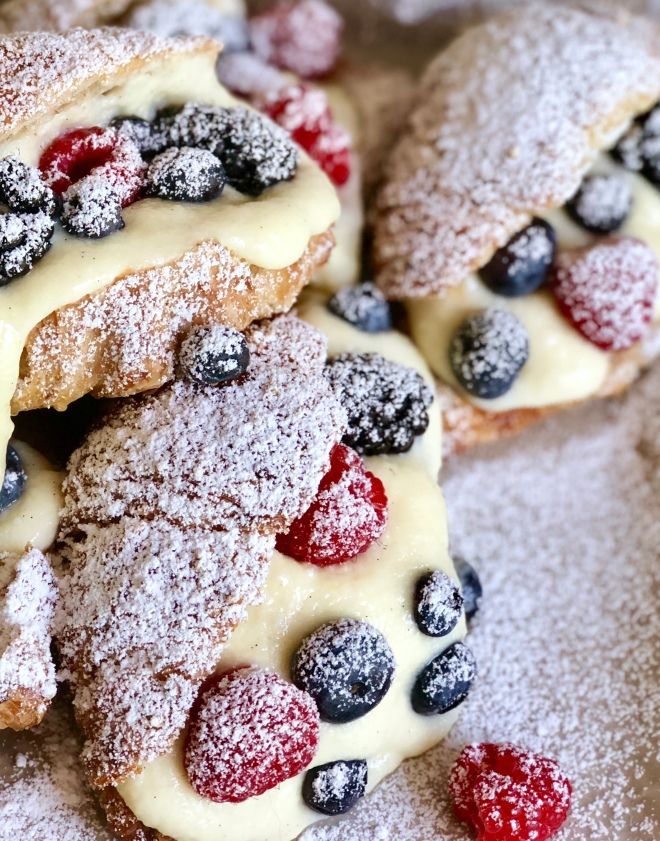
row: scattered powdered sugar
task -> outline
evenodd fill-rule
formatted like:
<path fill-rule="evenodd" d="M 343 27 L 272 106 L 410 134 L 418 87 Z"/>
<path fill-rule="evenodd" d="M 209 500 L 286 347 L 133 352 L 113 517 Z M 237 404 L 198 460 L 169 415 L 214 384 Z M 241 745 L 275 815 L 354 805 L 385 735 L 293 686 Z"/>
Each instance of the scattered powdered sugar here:
<path fill-rule="evenodd" d="M 612 174 L 596 174 L 588 177 L 584 180 L 576 196 L 570 204 L 578 217 L 591 228 L 609 230 L 613 221 L 626 219 L 632 205 L 632 192 L 628 180 L 620 175 Z"/>
<path fill-rule="evenodd" d="M 553 239 L 549 235 L 547 229 L 541 225 L 532 223 L 511 239 L 506 246 L 507 256 L 507 271 L 513 275 L 525 268 L 530 262 L 550 265 L 554 255 L 555 247 Z"/>
<path fill-rule="evenodd" d="M 55 581 L 50 565 L 42 553 L 36 549 L 29 549 L 21 558 L 0 552 L 0 704 L 13 700 L 20 705 L 23 693 L 30 695 L 25 701 L 31 706 L 35 705 L 35 716 L 40 717 L 44 715 L 48 702 L 56 695 L 55 668 L 50 655 L 51 626 L 57 593 Z M 4 578 L 8 580 L 7 586 L 2 586 Z"/>
<path fill-rule="evenodd" d="M 246 19 L 240 14 L 228 14 L 204 0 L 151 0 L 139 5 L 124 19 L 123 23 L 135 29 L 150 31 L 161 36 L 188 35 L 204 35 L 222 42 L 224 51 L 242 50 L 247 48 L 249 43 Z"/>
<path fill-rule="evenodd" d="M 64 568 L 56 627 L 65 670 L 72 681 L 77 716 L 87 736 L 84 757 L 94 782 L 101 786 L 125 776 L 168 749 L 184 724 L 202 678 L 212 671 L 227 637 L 249 604 L 258 600 L 277 532 L 282 531 L 308 507 L 327 468 L 330 450 L 342 431 L 345 417 L 322 375 L 326 344 L 316 331 L 294 318 L 281 318 L 247 331 L 252 363 L 245 378 L 223 387 L 201 387 L 180 380 L 156 393 L 120 403 L 72 456 L 64 487 L 65 503 L 56 552 Z"/>

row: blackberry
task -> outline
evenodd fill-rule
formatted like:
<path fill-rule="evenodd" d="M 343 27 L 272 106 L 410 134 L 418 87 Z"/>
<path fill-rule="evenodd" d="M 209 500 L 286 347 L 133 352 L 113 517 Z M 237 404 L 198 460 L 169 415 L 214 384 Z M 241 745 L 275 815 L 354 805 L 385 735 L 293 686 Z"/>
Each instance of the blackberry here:
<path fill-rule="evenodd" d="M 347 813 L 365 794 L 368 778 L 368 768 L 366 760 L 354 759 L 329 762 L 312 768 L 305 774 L 302 790 L 303 799 L 310 808 L 324 815 L 335 815 Z"/>
<path fill-rule="evenodd" d="M 174 201 L 203 202 L 213 199 L 221 194 L 225 183 L 224 171 L 221 162 L 208 150 L 187 147 L 168 149 L 155 157 L 149 166 L 146 177 L 145 188 L 146 195 Z"/>
<path fill-rule="evenodd" d="M 406 452 L 412 446 L 415 436 L 425 432 L 429 419 L 427 410 L 433 399 L 432 391 L 418 372 L 373 353 L 360 354 L 344 353 L 328 361 L 326 368 L 326 374 L 331 385 L 348 414 L 348 429 L 342 441 L 363 455 Z"/>
<path fill-rule="evenodd" d="M 509 311 L 491 308 L 465 319 L 454 334 L 449 349 L 451 367 L 458 381 L 469 394 L 485 399 L 494 399 L 508 392 L 528 358 L 529 352 L 528 336 L 524 325 Z"/>
<path fill-rule="evenodd" d="M 484 283 L 495 293 L 509 297 L 515 297 L 529 294 L 539 288 L 545 280 L 553 261 L 556 250 L 556 235 L 554 230 L 545 220 L 535 219 L 529 225 L 510 239 L 508 243 L 496 251 L 492 258 L 479 272 Z"/>
<path fill-rule="evenodd" d="M 136 145 L 144 158 L 148 159 L 168 147 L 166 139 L 155 122 L 132 116 L 116 118 L 109 124 L 117 130 L 121 137 L 126 137 Z"/>
<path fill-rule="evenodd" d="M 27 475 L 20 456 L 17 450 L 10 444 L 7 449 L 4 476 L 0 490 L 0 513 L 6 510 L 20 498 L 24 490 L 27 479 Z"/>
<path fill-rule="evenodd" d="M 62 225 L 67 232 L 75 236 L 91 238 L 101 238 L 124 227 L 121 200 L 112 184 L 102 177 L 90 175 L 73 184 L 65 193 L 61 219 Z"/>
<path fill-rule="evenodd" d="M 463 603 L 463 599 L 457 585 L 443 572 L 438 569 L 422 576 L 417 582 L 415 590 L 414 610 L 415 620 L 422 633 L 434 637 L 444 636 L 452 631 L 460 619 Z"/>
<path fill-rule="evenodd" d="M 235 379 L 248 369 L 250 358 L 249 348 L 243 334 L 231 328 L 216 325 L 214 326 L 193 328 L 182 344 L 179 353 L 179 365 L 184 375 L 190 380 L 203 384 L 214 385 Z"/>
<path fill-rule="evenodd" d="M 470 649 L 463 642 L 456 642 L 431 661 L 418 675 L 412 690 L 412 705 L 415 712 L 423 715 L 442 714 L 454 709 L 467 697 L 476 674 L 476 661 Z"/>
<path fill-rule="evenodd" d="M 374 333 L 387 331 L 392 328 L 392 317 L 389 303 L 375 284 L 371 282 L 365 282 L 357 286 L 345 288 L 334 294 L 329 300 L 327 306 L 331 312 L 355 327 L 365 332 Z"/>
<path fill-rule="evenodd" d="M 576 222 L 588 231 L 598 234 L 606 234 L 614 232 L 622 226 L 629 214 L 632 206 L 632 194 L 630 185 L 624 176 L 616 174 L 593 174 L 585 177 L 578 191 L 567 204 L 567 211 Z"/>
<path fill-rule="evenodd" d="M 53 192 L 42 179 L 39 170 L 25 164 L 17 158 L 11 156 L 0 159 L 0 201 L 8 206 L 11 211 L 15 212 L 34 213 L 40 212 L 53 217 L 56 211 L 56 200 Z"/>
<path fill-rule="evenodd" d="M 390 687 L 395 667 L 394 656 L 384 636 L 373 626 L 365 622 L 347 618 L 324 624 L 304 640 L 294 655 L 291 670 L 294 684 L 311 695 L 315 700 L 323 720 L 341 723 L 352 721 L 366 714 L 382 700 Z"/>
<path fill-rule="evenodd" d="M 155 151 L 161 151 L 172 146 L 205 149 L 217 155 L 221 153 L 230 118 L 230 109 L 187 104 L 183 107 L 161 111 L 154 121 L 154 136 L 159 139 L 160 148 Z"/>

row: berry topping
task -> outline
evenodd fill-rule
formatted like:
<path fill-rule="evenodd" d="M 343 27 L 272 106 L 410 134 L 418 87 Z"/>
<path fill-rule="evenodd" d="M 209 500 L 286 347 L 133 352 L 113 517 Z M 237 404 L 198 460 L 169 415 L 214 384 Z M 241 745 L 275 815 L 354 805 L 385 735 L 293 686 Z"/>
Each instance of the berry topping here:
<path fill-rule="evenodd" d="M 113 119 L 110 125 L 117 130 L 120 136 L 127 138 L 135 144 L 143 157 L 147 158 L 164 149 L 164 138 L 157 125 L 150 121 L 137 117 L 129 116 Z"/>
<path fill-rule="evenodd" d="M 56 207 L 55 197 L 51 188 L 42 179 L 38 169 L 28 166 L 15 157 L 9 156 L 0 160 L 0 201 L 8 206 L 13 212 L 34 213 L 41 212 L 52 217 L 55 213 Z"/>
<path fill-rule="evenodd" d="M 342 19 L 330 6 L 320 0 L 300 0 L 296 2 L 280 2 L 272 8 L 251 18 L 249 25 L 250 37 L 254 49 L 266 62 L 291 71 L 304 78 L 313 78 L 327 74 L 334 68 L 341 49 Z"/>
<path fill-rule="evenodd" d="M 404 452 L 410 449 L 416 436 L 425 432 L 429 422 L 427 410 L 433 399 L 432 391 L 418 372 L 373 353 L 360 354 L 344 353 L 328 361 L 325 371 L 332 387 L 348 414 L 348 429 L 342 441 L 362 454 L 369 455 Z"/>
<path fill-rule="evenodd" d="M 217 64 L 217 74 L 222 84 L 234 93 L 246 97 L 260 96 L 274 91 L 286 85 L 286 78 L 282 72 L 265 62 L 253 52 L 235 52 L 227 53 L 223 50 L 220 55 Z"/>
<path fill-rule="evenodd" d="M 302 793 L 304 801 L 311 809 L 326 815 L 336 815 L 348 812 L 365 794 L 368 777 L 368 768 L 366 760 L 339 760 L 318 766 L 307 771 L 303 783 Z"/>
<path fill-rule="evenodd" d="M 364 467 L 364 463 L 357 453 L 343 445 L 336 445 L 331 452 L 329 470 L 321 481 L 316 497 L 307 511 L 292 524 L 287 534 L 277 536 L 277 550 L 299 561 L 324 566 L 338 564 L 352 559 L 364 552 L 382 536 L 387 520 L 387 499 L 382 482 Z"/>
<path fill-rule="evenodd" d="M 613 174 L 596 174 L 586 176 L 576 194 L 567 204 L 567 209 L 572 218 L 588 231 L 599 234 L 608 234 L 620 228 L 628 216 L 632 206 L 632 194 L 629 183 L 624 176 Z"/>
<path fill-rule="evenodd" d="M 641 171 L 655 186 L 660 185 L 660 107 L 658 106 L 634 122 L 612 151 L 613 155 L 628 169 L 632 171 Z"/>
<path fill-rule="evenodd" d="M 192 711 L 185 743 L 184 762 L 189 781 L 198 794 L 215 802 L 240 802 L 263 793 L 302 771 L 313 759 L 317 749 L 319 732 L 319 715 L 312 699 L 307 694 L 272 672 L 265 669 L 246 667 L 215 676 L 205 685 Z"/>
<path fill-rule="evenodd" d="M 460 618 L 463 603 L 463 599 L 457 585 L 442 571 L 436 570 L 421 577 L 417 583 L 415 593 L 415 619 L 420 630 L 428 636 L 439 637 L 446 635 L 455 627 Z"/>
<path fill-rule="evenodd" d="M 193 328 L 182 343 L 178 359 L 181 370 L 188 379 L 202 384 L 215 385 L 233 380 L 247 371 L 250 360 L 249 348 L 243 335 L 234 329 L 218 325 Z"/>
<path fill-rule="evenodd" d="M 6 465 L 2 485 L 0 488 L 0 513 L 4 512 L 20 498 L 28 478 L 18 451 L 10 444 L 7 449 L 6 460 Z"/>
<path fill-rule="evenodd" d="M 463 608 L 467 620 L 469 620 L 479 611 L 479 604 L 482 597 L 482 586 L 478 574 L 472 565 L 462 558 L 454 557 L 454 565 L 461 584 L 461 591 L 463 599 Z"/>
<path fill-rule="evenodd" d="M 529 344 L 527 332 L 521 321 L 511 313 L 505 310 L 490 308 L 465 319 L 454 334 L 449 349 L 451 367 L 458 381 L 469 394 L 486 399 L 494 399 L 506 393 L 512 386 L 529 356 Z"/>
<path fill-rule="evenodd" d="M 259 103 L 259 107 L 291 135 L 294 141 L 299 144 L 326 173 L 336 186 L 340 186 L 346 182 L 350 176 L 351 156 L 351 139 L 349 133 L 333 121 L 327 98 L 323 90 L 302 84 L 294 84 L 277 90 L 267 96 Z"/>
<path fill-rule="evenodd" d="M 476 661 L 471 651 L 463 642 L 456 642 L 431 661 L 419 674 L 413 687 L 411 699 L 413 708 L 416 712 L 423 715 L 440 714 L 450 711 L 464 701 L 468 694 L 476 674 Z"/>
<path fill-rule="evenodd" d="M 380 703 L 390 687 L 395 668 L 394 656 L 384 636 L 373 626 L 363 621 L 345 618 L 337 621 L 324 624 L 303 641 L 293 657 L 291 669 L 293 682 L 312 696 L 316 702 L 322 720 L 340 723 L 352 721 L 363 716 Z"/>
<path fill-rule="evenodd" d="M 627 349 L 641 339 L 649 322 L 652 318 L 658 283 L 658 263 L 652 250 L 642 242 L 629 237 L 613 237 L 598 244 L 560 254 L 555 266 L 551 280 L 552 289 L 563 314 L 588 340 L 602 349 L 610 351 Z"/>
<path fill-rule="evenodd" d="M 61 214 L 62 225 L 66 231 L 75 236 L 91 238 L 101 238 L 124 227 L 122 212 L 122 203 L 112 184 L 101 177 L 87 176 L 67 190 Z"/>
<path fill-rule="evenodd" d="M 476 830 L 478 841 L 548 841 L 564 823 L 570 810 L 572 789 L 570 782 L 556 761 L 531 752 L 511 744 L 485 744 L 468 745 L 458 757 L 451 772 L 449 787 L 456 815 Z"/>
<path fill-rule="evenodd" d="M 153 124 L 151 146 L 154 151 L 159 152 L 171 147 L 188 147 L 205 149 L 216 154 L 221 154 L 224 138 L 230 119 L 230 109 L 188 104 L 180 108 L 168 109 L 160 112 Z"/>
<path fill-rule="evenodd" d="M 176 201 L 202 202 L 218 197 L 224 188 L 225 180 L 223 166 L 214 154 L 204 149 L 185 147 L 177 148 L 173 146 L 155 157 L 150 164 L 146 174 L 145 189 L 146 195 Z"/>
<path fill-rule="evenodd" d="M 480 271 L 480 275 L 485 284 L 495 293 L 509 297 L 515 297 L 530 294 L 543 284 L 553 261 L 556 250 L 556 235 L 554 229 L 543 219 L 534 219 L 527 227 L 512 237 L 507 244 L 495 252 L 492 258 Z"/>
<path fill-rule="evenodd" d="M 365 332 L 372 333 L 384 332 L 392 329 L 392 318 L 390 306 L 383 294 L 373 282 L 366 282 L 354 287 L 348 287 L 339 291 L 330 298 L 327 305 L 331 312 L 355 327 Z"/>

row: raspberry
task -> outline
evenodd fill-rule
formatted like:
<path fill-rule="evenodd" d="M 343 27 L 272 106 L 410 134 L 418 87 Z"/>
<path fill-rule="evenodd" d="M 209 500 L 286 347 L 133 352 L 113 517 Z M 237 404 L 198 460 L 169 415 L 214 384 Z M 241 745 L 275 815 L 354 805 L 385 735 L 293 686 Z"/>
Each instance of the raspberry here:
<path fill-rule="evenodd" d="M 330 459 L 330 469 L 321 482 L 315 499 L 308 510 L 292 524 L 287 534 L 278 536 L 277 545 L 279 551 L 299 561 L 324 566 L 343 563 L 366 551 L 383 533 L 387 520 L 387 499 L 382 482 L 365 468 L 360 456 L 348 447 L 340 444 L 333 448 Z"/>
<path fill-rule="evenodd" d="M 346 130 L 333 121 L 331 111 L 325 93 L 319 89 L 303 84 L 293 84 L 280 89 L 264 98 L 259 105 L 273 120 L 290 133 L 294 141 L 299 145 L 319 164 L 336 186 L 341 186 L 349 179 L 351 168 L 351 138 Z"/>
<path fill-rule="evenodd" d="M 249 24 L 251 42 L 255 51 L 266 62 L 291 71 L 304 78 L 313 78 L 325 75 L 333 69 L 340 53 L 343 22 L 338 13 L 321 0 L 300 0 L 300 2 L 283 2 L 264 12 L 253 17 Z"/>
<path fill-rule="evenodd" d="M 555 761 L 511 744 L 485 744 L 468 745 L 458 757 L 451 773 L 449 785 L 456 815 L 477 830 L 477 841 L 544 841 L 553 836 L 565 821 L 570 808 L 572 788 L 570 782 Z"/>
<path fill-rule="evenodd" d="M 204 687 L 192 711 L 185 743 L 184 758 L 186 771 L 191 784 L 197 793 L 213 801 L 238 803 L 263 793 L 302 771 L 310 764 L 316 753 L 319 735 L 319 714 L 312 697 L 269 670 L 255 667 L 243 667 L 212 677 Z"/>
<path fill-rule="evenodd" d="M 62 195 L 77 182 L 91 175 L 97 176 L 108 182 L 124 208 L 135 201 L 140 195 L 145 167 L 136 144 L 128 135 L 119 133 L 116 129 L 93 126 L 64 133 L 54 140 L 42 153 L 39 164 L 39 168 L 46 183 L 57 193 Z"/>
<path fill-rule="evenodd" d="M 652 318 L 658 283 L 658 263 L 654 254 L 644 243 L 630 237 L 611 237 L 592 246 L 565 252 L 559 255 L 549 282 L 562 313 L 588 340 L 602 349 L 610 351 L 627 349 L 642 338 L 646 326 Z"/>

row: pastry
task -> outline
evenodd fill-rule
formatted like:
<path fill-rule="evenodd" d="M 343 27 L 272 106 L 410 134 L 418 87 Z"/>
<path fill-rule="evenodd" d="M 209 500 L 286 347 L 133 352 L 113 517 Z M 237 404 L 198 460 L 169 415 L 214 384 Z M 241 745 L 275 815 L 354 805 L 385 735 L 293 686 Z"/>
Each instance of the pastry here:
<path fill-rule="evenodd" d="M 660 96 L 659 32 L 653 23 L 625 16 L 615 20 L 580 11 L 539 5 L 501 15 L 462 34 L 427 70 L 404 135 L 390 157 L 385 184 L 377 199 L 374 252 L 378 284 L 388 297 L 405 301 L 411 335 L 436 375 L 446 411 L 446 449 L 451 452 L 521 430 L 533 420 L 572 404 L 622 391 L 657 354 L 660 343 L 660 302 L 657 259 L 660 254 L 660 197 L 658 193 L 656 105 Z"/>
<path fill-rule="evenodd" d="M 290 307 L 300 289 L 329 254 L 333 242 L 329 229 L 339 211 L 333 188 L 319 170 L 274 124 L 237 104 L 217 82 L 214 72 L 217 44 L 201 39 L 165 41 L 144 33 L 108 29 L 92 31 L 74 30 L 65 34 L 25 33 L 0 40 L 0 60 L 6 82 L 0 103 L 5 117 L 0 138 L 0 182 L 11 212 L 3 216 L 1 336 L 4 363 L 0 395 L 7 412 L 1 431 L 9 439 L 9 412 L 49 405 L 61 409 L 88 391 L 99 396 L 120 396 L 155 387 L 172 377 L 176 347 L 190 323 L 220 321 L 237 328 Z"/>

